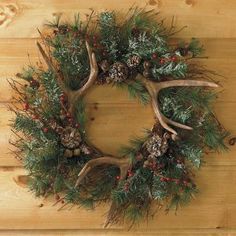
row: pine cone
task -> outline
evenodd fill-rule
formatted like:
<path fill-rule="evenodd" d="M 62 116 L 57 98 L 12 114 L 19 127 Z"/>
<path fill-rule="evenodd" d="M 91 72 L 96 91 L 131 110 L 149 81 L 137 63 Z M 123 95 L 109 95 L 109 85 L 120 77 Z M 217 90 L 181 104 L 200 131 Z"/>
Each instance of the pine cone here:
<path fill-rule="evenodd" d="M 103 72 L 107 72 L 109 70 L 110 66 L 109 62 L 106 60 L 104 60 L 99 63 L 99 67 L 101 68 Z"/>
<path fill-rule="evenodd" d="M 117 63 L 114 63 L 111 67 L 109 71 L 109 77 L 110 77 L 112 81 L 117 82 L 121 82 L 127 79 L 128 77 L 128 68 L 125 64 L 120 62 L 115 62 Z M 108 82 L 110 82 L 109 80 Z"/>
<path fill-rule="evenodd" d="M 81 142 L 81 137 L 79 131 L 77 129 L 70 127 L 66 127 L 62 132 L 60 136 L 61 138 L 61 142 L 63 146 L 67 148 L 72 149 L 78 148 Z"/>
<path fill-rule="evenodd" d="M 82 152 L 87 155 L 91 154 L 92 151 L 91 150 L 87 145 L 83 144 L 82 143 L 81 147 L 80 147 Z"/>
<path fill-rule="evenodd" d="M 180 50 L 179 51 L 181 55 L 182 56 L 187 56 L 187 55 L 189 51 L 190 50 L 186 47 L 182 47 L 178 49 Z"/>
<path fill-rule="evenodd" d="M 128 67 L 132 69 L 136 67 L 140 64 L 141 60 L 141 57 L 137 56 L 139 55 L 134 55 L 130 57 L 129 57 L 126 63 Z"/>
<path fill-rule="evenodd" d="M 166 132 L 163 136 L 164 137 L 161 137 L 157 134 L 155 134 L 148 140 L 146 144 L 146 148 L 150 155 L 148 156 L 151 158 L 156 158 L 161 156 L 166 153 L 166 152 L 168 148 L 168 144 L 167 139 L 168 141 L 169 136 Z"/>

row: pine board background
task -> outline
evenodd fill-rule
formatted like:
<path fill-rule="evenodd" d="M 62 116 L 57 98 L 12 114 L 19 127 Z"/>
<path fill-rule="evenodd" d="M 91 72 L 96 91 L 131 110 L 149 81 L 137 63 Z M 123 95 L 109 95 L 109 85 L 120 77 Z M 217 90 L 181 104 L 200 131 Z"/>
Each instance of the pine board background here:
<path fill-rule="evenodd" d="M 208 154 L 204 165 L 196 178 L 198 184 L 201 191 L 191 205 L 179 210 L 177 216 L 172 212 L 167 215 L 161 213 L 147 223 L 145 222 L 128 232 L 126 227 L 114 227 L 106 230 L 102 229 L 103 216 L 107 210 L 107 206 L 101 206 L 94 211 L 73 208 L 71 211 L 65 210 L 57 212 L 58 207 L 52 207 L 53 199 L 35 199 L 22 185 L 22 180 L 18 177 L 25 174 L 20 164 L 9 152 L 8 140 L 11 135 L 8 124 L 13 115 L 6 108 L 13 94 L 10 90 L 6 79 L 14 76 L 21 68 L 29 63 L 28 53 L 32 64 L 39 60 L 39 54 L 35 45 L 38 35 L 36 28 L 41 28 L 44 22 L 57 14 L 62 14 L 67 18 L 77 12 L 88 13 L 91 7 L 98 11 L 108 9 L 125 10 L 134 4 L 162 11 L 160 15 L 168 21 L 175 15 L 175 24 L 179 26 L 188 25 L 187 29 L 181 32 L 176 36 L 182 38 L 197 37 L 205 44 L 206 54 L 210 58 L 201 62 L 210 68 L 227 77 L 220 80 L 224 88 L 215 106 L 215 110 L 220 120 L 231 133 L 236 135 L 236 92 L 236 72 L 235 68 L 236 58 L 236 0 L 230 0 L 130 0 L 27 0 L 0 0 L 0 151 L 0 235 L 157 235 L 236 235 L 236 147 L 231 147 L 230 152 L 223 154 Z M 150 107 L 145 108 L 133 100 L 130 100 L 125 92 L 110 88 L 92 88 L 86 97 L 87 102 L 88 130 L 91 141 L 107 152 L 115 154 L 121 144 L 126 143 L 130 137 L 141 134 L 141 129 L 150 127 L 153 122 L 153 115 Z"/>

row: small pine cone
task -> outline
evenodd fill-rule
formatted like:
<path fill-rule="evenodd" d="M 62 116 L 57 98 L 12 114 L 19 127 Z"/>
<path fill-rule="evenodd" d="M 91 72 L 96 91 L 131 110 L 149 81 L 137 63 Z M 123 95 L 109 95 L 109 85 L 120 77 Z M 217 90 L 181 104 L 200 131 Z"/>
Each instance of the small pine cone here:
<path fill-rule="evenodd" d="M 126 63 L 128 67 L 132 69 L 136 67 L 140 64 L 141 60 L 141 57 L 137 56 L 139 55 L 134 55 L 130 57 L 129 57 Z"/>
<path fill-rule="evenodd" d="M 91 150 L 90 149 L 87 145 L 83 144 L 80 146 L 81 152 L 82 152 L 87 155 L 91 154 Z"/>
<path fill-rule="evenodd" d="M 63 130 L 61 136 L 60 134 L 61 140 L 61 142 L 63 146 L 67 148 L 72 149 L 78 148 L 81 142 L 81 137 L 80 133 L 77 129 L 70 127 L 68 127 Z"/>
<path fill-rule="evenodd" d="M 73 157 L 73 151 L 72 150 L 66 149 L 64 153 L 64 157 L 69 158 Z"/>
<path fill-rule="evenodd" d="M 143 72 L 143 76 L 146 78 L 150 77 L 151 76 L 151 72 L 148 70 L 144 70 Z"/>
<path fill-rule="evenodd" d="M 69 30 L 67 25 L 60 25 L 58 28 L 58 32 L 61 34 L 66 34 Z"/>
<path fill-rule="evenodd" d="M 78 147 L 77 149 L 73 150 L 73 155 L 75 156 L 79 156 L 81 151 Z"/>
<path fill-rule="evenodd" d="M 30 81 L 30 87 L 34 89 L 38 89 L 40 86 L 39 82 L 37 80 L 33 79 Z"/>
<path fill-rule="evenodd" d="M 167 139 L 168 139 L 168 135 L 164 134 L 163 137 L 161 137 L 157 134 L 155 134 L 147 141 L 146 146 L 147 151 L 150 153 L 149 157 L 152 158 L 156 158 L 161 156 L 166 152 L 168 148 L 168 144 Z"/>
<path fill-rule="evenodd" d="M 182 56 L 187 56 L 189 51 L 190 50 L 186 47 L 181 47 L 180 49 L 179 47 L 179 51 L 181 55 Z"/>
<path fill-rule="evenodd" d="M 112 80 L 112 81 L 117 82 L 121 82 L 127 79 L 128 77 L 128 68 L 125 64 L 120 62 L 118 62 L 114 63 L 110 68 L 109 71 L 109 75 Z"/>
<path fill-rule="evenodd" d="M 147 159 L 145 162 L 144 160 L 143 167 L 145 168 L 149 167 L 150 163 Z"/>
<path fill-rule="evenodd" d="M 101 68 L 103 72 L 108 72 L 108 71 L 110 67 L 110 65 L 108 61 L 106 60 L 104 60 L 99 63 L 99 67 Z"/>

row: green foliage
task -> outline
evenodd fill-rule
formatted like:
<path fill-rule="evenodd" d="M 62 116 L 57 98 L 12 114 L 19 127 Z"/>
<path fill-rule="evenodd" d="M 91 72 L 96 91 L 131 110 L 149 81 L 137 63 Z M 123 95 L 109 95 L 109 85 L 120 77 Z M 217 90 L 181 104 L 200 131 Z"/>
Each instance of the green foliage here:
<path fill-rule="evenodd" d="M 152 73 L 155 79 L 159 80 L 163 77 L 161 76 L 173 76 L 173 77 L 178 79 L 179 78 L 183 78 L 186 76 L 187 72 L 187 67 L 186 63 L 182 62 L 177 63 L 173 62 L 168 62 L 163 65 L 164 66 L 157 65 L 159 66 L 154 66 L 152 70 Z"/>
<path fill-rule="evenodd" d="M 141 103 L 145 105 L 149 103 L 150 99 L 150 95 L 149 94 L 141 82 L 137 80 L 127 83 L 115 84 L 115 86 L 122 89 L 126 88 L 131 98 L 139 99 Z"/>
<path fill-rule="evenodd" d="M 108 56 L 109 60 L 113 61 L 113 62 L 117 60 L 119 56 L 119 49 L 120 39 L 119 32 L 116 21 L 116 17 L 114 12 L 103 12 L 102 14 L 101 12 L 99 19 L 99 23 L 101 38 L 101 42 L 105 49 L 108 54 Z"/>
<path fill-rule="evenodd" d="M 43 141 L 47 139 L 46 138 L 43 133 L 41 129 L 42 126 L 43 125 L 38 122 L 34 121 L 30 118 L 25 115 L 18 113 L 17 115 L 13 126 L 16 131 L 20 131 L 24 133 L 26 135 L 34 137 Z"/>
<path fill-rule="evenodd" d="M 42 36 L 43 43 L 48 50 L 49 58 L 53 65 L 47 70 L 31 66 L 25 69 L 18 76 L 22 81 L 13 83 L 12 86 L 20 96 L 14 99 L 20 103 L 19 108 L 13 108 L 16 117 L 12 126 L 17 138 L 15 145 L 19 150 L 19 155 L 23 156 L 23 164 L 29 173 L 30 179 L 29 186 L 36 196 L 43 196 L 47 194 L 64 194 L 66 203 L 75 204 L 91 209 L 101 202 L 113 201 L 115 208 L 110 211 L 112 223 L 121 222 L 124 218 L 132 223 L 140 220 L 149 214 L 152 209 L 151 204 L 154 199 L 159 205 L 165 205 L 167 210 L 181 206 L 189 202 L 197 191 L 192 170 L 200 167 L 205 151 L 209 149 L 220 151 L 226 149 L 224 139 L 228 134 L 214 117 L 212 110 L 212 102 L 216 99 L 216 94 L 208 89 L 192 87 L 187 87 L 170 88 L 161 90 L 157 99 L 162 114 L 175 121 L 193 128 L 194 132 L 174 127 L 180 139 L 176 141 L 168 139 L 168 149 L 165 154 L 157 158 L 153 158 L 145 146 L 149 138 L 156 132 L 157 123 L 152 131 L 147 131 L 144 137 L 132 139 L 129 146 L 122 147 L 120 153 L 122 158 L 129 157 L 132 164 L 125 179 L 120 180 L 119 168 L 108 165 L 102 165 L 92 169 L 78 188 L 74 187 L 79 173 L 88 161 L 103 154 L 91 145 L 86 136 L 86 129 L 85 104 L 82 98 L 78 99 L 75 108 L 75 113 L 72 117 L 69 101 L 71 97 L 66 94 L 67 89 L 76 90 L 85 84 L 88 78 L 90 70 L 88 54 L 85 44 L 86 40 L 95 54 L 99 67 L 99 82 L 106 82 L 106 77 L 110 72 L 101 67 L 102 61 L 107 60 L 109 65 L 116 62 L 126 63 L 128 69 L 126 81 L 111 83 L 116 87 L 126 89 L 131 97 L 140 100 L 143 105 L 150 104 L 150 96 L 143 83 L 138 80 L 137 74 L 149 75 L 149 79 L 157 83 L 173 79 L 179 79 L 184 80 L 198 74 L 198 68 L 192 68 L 185 56 L 191 52 L 193 59 L 199 55 L 203 49 L 198 40 L 194 39 L 187 43 L 181 42 L 171 46 L 168 41 L 174 27 L 167 29 L 163 26 L 163 21 L 157 22 L 158 13 L 144 9 L 132 8 L 123 19 L 117 19 L 115 12 L 108 11 L 101 13 L 96 17 L 91 13 L 86 22 L 81 21 L 79 15 L 75 15 L 74 22 L 61 22 L 59 16 L 54 22 L 50 22 L 46 25 L 52 30 L 51 35 Z M 69 126 L 78 129 L 81 135 L 81 145 L 88 145 L 89 149 L 87 153 L 82 151 L 70 158 L 66 158 L 65 151 L 76 151 L 68 149 L 62 144 L 61 129 Z M 133 67 L 126 62 L 135 55 L 139 56 L 138 64 Z M 62 91 L 57 80 L 58 74 L 67 88 Z M 19 88 L 15 88 L 15 83 L 19 84 Z M 200 76 L 204 77 L 204 70 Z"/>
<path fill-rule="evenodd" d="M 201 158 L 203 154 L 203 150 L 199 147 L 190 143 L 185 142 L 179 146 L 180 154 L 182 155 L 188 160 L 196 167 L 199 168 L 201 164 Z"/>
<path fill-rule="evenodd" d="M 201 46 L 199 41 L 200 40 L 198 40 L 194 38 L 193 38 L 189 44 L 188 46 L 189 52 L 190 50 L 193 54 L 193 57 L 195 57 L 201 54 L 202 54 L 203 50 L 204 50 L 202 44 Z"/>
<path fill-rule="evenodd" d="M 206 119 L 203 122 L 202 129 L 204 132 L 203 140 L 205 145 L 207 145 L 210 149 L 214 150 L 223 151 L 227 150 L 227 147 L 224 142 L 225 138 L 229 135 L 229 132 L 225 131 L 218 123 L 213 116 L 212 116 L 204 118 Z"/>

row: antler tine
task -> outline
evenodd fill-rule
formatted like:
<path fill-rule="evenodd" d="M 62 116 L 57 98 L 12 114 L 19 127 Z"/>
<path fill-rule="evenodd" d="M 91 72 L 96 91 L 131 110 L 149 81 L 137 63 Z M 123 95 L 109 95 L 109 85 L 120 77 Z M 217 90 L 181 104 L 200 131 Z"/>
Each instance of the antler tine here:
<path fill-rule="evenodd" d="M 140 77 L 140 81 L 141 80 L 151 96 L 153 109 L 155 114 L 161 125 L 161 126 L 170 132 L 174 135 L 177 135 L 177 132 L 168 125 L 169 124 L 183 129 L 192 130 L 192 127 L 185 125 L 182 124 L 169 119 L 162 114 L 159 108 L 158 97 L 160 90 L 166 88 L 170 87 L 183 86 L 200 86 L 213 87 L 217 87 L 219 86 L 215 83 L 206 81 L 186 80 L 175 80 L 160 82 L 155 82 L 143 77 Z"/>
<path fill-rule="evenodd" d="M 204 81 L 190 80 L 172 80 L 170 81 L 159 82 L 158 84 L 159 90 L 165 88 L 171 87 L 186 86 L 190 87 L 194 86 L 199 87 L 219 87 L 219 85 L 213 82 Z"/>
<path fill-rule="evenodd" d="M 94 83 L 97 78 L 98 72 L 98 67 L 96 59 L 95 54 L 92 50 L 88 42 L 86 40 L 86 46 L 88 54 L 90 67 L 90 73 L 89 77 L 87 81 L 82 88 L 81 88 L 77 91 L 76 92 L 76 96 L 79 97 L 83 95 L 90 86 Z"/>
<path fill-rule="evenodd" d="M 53 71 L 55 73 L 58 84 L 64 93 L 69 93 L 69 89 L 67 89 L 67 87 L 65 85 L 61 76 L 57 70 L 54 66 L 52 62 L 44 50 L 39 42 L 37 42 L 37 45 L 41 54 L 47 65 L 49 69 Z"/>
<path fill-rule="evenodd" d="M 169 124 L 174 125 L 172 126 L 178 127 L 183 129 L 192 130 L 192 127 L 185 125 L 182 124 L 171 120 L 164 116 L 161 112 L 159 108 L 159 105 L 157 99 L 157 98 L 158 93 L 155 97 L 154 95 L 152 99 L 152 104 L 154 112 L 162 127 L 169 131 L 170 132 L 175 135 L 177 135 L 177 132 L 168 125 Z"/>
<path fill-rule="evenodd" d="M 97 78 L 98 72 L 98 67 L 96 59 L 95 54 L 92 50 L 88 42 L 86 40 L 86 47 L 89 59 L 90 69 L 90 73 L 87 81 L 80 89 L 75 91 L 71 91 L 68 95 L 70 102 L 70 109 L 71 114 L 74 114 L 74 111 L 76 102 L 79 98 L 80 97 L 84 95 L 88 88 L 89 89 L 91 87 Z"/>
<path fill-rule="evenodd" d="M 100 158 L 93 159 L 87 162 L 80 172 L 78 176 L 78 178 L 75 185 L 75 188 L 78 187 L 84 178 L 88 173 L 90 170 L 99 165 L 104 164 L 108 164 L 117 166 L 120 170 L 120 178 L 121 180 L 125 178 L 127 174 L 127 172 L 131 165 L 131 161 L 127 158 L 118 158 L 109 156 L 105 156 L 103 157 L 98 157 Z"/>

